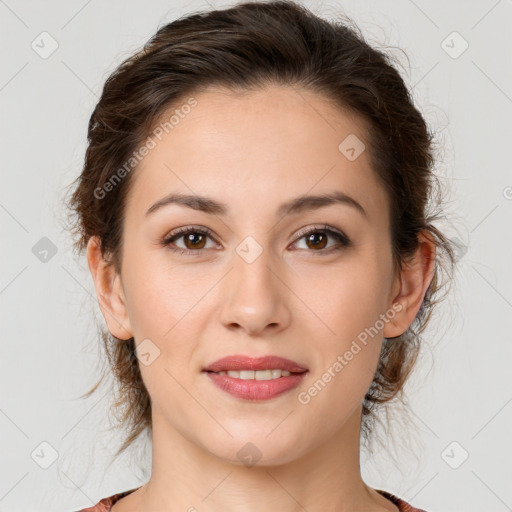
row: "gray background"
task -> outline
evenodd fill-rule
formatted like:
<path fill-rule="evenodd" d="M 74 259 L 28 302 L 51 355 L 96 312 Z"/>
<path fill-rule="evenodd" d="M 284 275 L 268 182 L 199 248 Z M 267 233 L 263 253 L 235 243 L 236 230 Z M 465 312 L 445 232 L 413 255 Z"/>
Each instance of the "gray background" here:
<path fill-rule="evenodd" d="M 106 78 L 119 62 L 142 45 L 163 24 L 193 10 L 209 7 L 206 2 L 132 1 L 0 1 L 2 59 L 0 80 L 1 142 L 0 234 L 1 240 L 0 309 L 1 328 L 0 387 L 0 511 L 69 511 L 92 505 L 102 497 L 143 484 L 147 479 L 125 455 L 108 468 L 109 458 L 119 439 L 107 432 L 108 387 L 86 401 L 77 398 L 96 382 L 99 356 L 94 317 L 101 319 L 85 259 L 72 256 L 70 235 L 62 228 L 65 187 L 78 175 L 84 156 L 87 122 Z M 455 2 L 412 0 L 303 2 L 327 17 L 341 8 L 355 19 L 371 42 L 403 47 L 411 60 L 410 70 L 404 60 L 403 76 L 413 89 L 415 100 L 441 140 L 439 172 L 449 190 L 450 225 L 438 225 L 460 243 L 459 268 L 450 298 L 441 307 L 426 335 L 428 343 L 413 379 L 408 383 L 408 406 L 414 427 L 396 421 L 397 463 L 384 449 L 363 463 L 363 475 L 370 485 L 393 492 L 429 511 L 499 512 L 512 509 L 511 461 L 512 389 L 509 381 L 512 343 L 508 322 L 512 317 L 512 275 L 511 264 L 512 176 L 510 165 L 512 94 L 512 1 Z M 59 46 L 47 59 L 40 54 L 51 50 L 51 36 Z M 212 6 L 223 7 L 231 4 L 209 1 Z"/>

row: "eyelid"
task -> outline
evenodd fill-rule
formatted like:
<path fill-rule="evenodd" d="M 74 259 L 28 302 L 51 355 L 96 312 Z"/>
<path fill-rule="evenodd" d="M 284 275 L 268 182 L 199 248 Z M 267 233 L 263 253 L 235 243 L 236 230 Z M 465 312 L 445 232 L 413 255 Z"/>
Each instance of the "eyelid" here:
<path fill-rule="evenodd" d="M 183 227 L 177 228 L 169 233 L 163 237 L 162 242 L 163 246 L 170 246 L 174 239 L 178 239 L 190 233 L 199 233 L 205 236 L 208 236 L 218 244 L 219 243 L 214 234 L 212 230 L 204 226 L 196 225 L 188 225 Z M 185 250 L 180 248 L 176 248 L 177 251 L 188 252 Z M 188 250 L 190 252 L 200 252 L 201 250 L 196 251 L 192 251 Z"/>
<path fill-rule="evenodd" d="M 169 240 L 178 236 L 186 234 L 190 232 L 196 232 L 203 233 L 209 236 L 213 239 L 217 241 L 215 236 L 212 230 L 204 226 L 196 225 L 189 225 L 177 228 L 171 231 L 163 237 L 163 241 Z"/>
<path fill-rule="evenodd" d="M 344 232 L 330 225 L 324 223 L 320 225 L 310 225 L 299 230 L 294 236 L 294 240 L 291 245 L 296 244 L 306 236 L 312 234 L 319 232 L 325 232 L 332 238 L 333 234 L 339 241 L 342 247 L 329 248 L 328 250 L 306 251 L 312 253 L 318 253 L 318 255 L 328 254 L 349 247 L 353 244 Z M 183 227 L 177 228 L 165 236 L 162 241 L 162 245 L 169 247 L 171 250 L 190 255 L 194 253 L 201 254 L 205 249 L 194 250 L 170 247 L 175 239 L 178 239 L 190 233 L 197 233 L 211 238 L 215 243 L 219 244 L 212 230 L 204 226 L 194 225 L 189 225 Z"/>
<path fill-rule="evenodd" d="M 334 227 L 324 223 L 320 226 L 316 225 L 306 227 L 301 229 L 294 235 L 295 241 L 291 243 L 294 245 L 301 241 L 304 237 L 310 234 L 321 233 L 327 233 L 330 238 L 336 238 L 339 242 L 337 246 L 316 251 L 312 250 L 305 252 L 318 256 L 325 256 L 347 249 L 352 246 L 352 241 L 344 232 Z"/>
<path fill-rule="evenodd" d="M 339 236 L 348 245 L 350 242 L 349 238 L 346 236 L 344 232 L 334 227 L 324 223 L 325 224 L 319 225 L 311 225 L 301 229 L 295 234 L 294 238 L 297 240 L 302 238 L 307 235 L 311 233 L 320 232 L 327 232 L 333 233 Z"/>

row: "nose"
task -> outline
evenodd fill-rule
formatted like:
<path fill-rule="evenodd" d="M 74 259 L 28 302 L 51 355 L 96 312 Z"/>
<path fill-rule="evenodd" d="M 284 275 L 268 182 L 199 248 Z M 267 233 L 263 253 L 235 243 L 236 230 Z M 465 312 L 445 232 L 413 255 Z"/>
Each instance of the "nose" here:
<path fill-rule="evenodd" d="M 223 325 L 230 330 L 240 330 L 251 336 L 262 335 L 266 330 L 275 333 L 281 331 L 289 325 L 291 316 L 287 299 L 291 293 L 285 283 L 285 276 L 275 268 L 279 266 L 274 264 L 267 255 L 268 251 L 263 251 L 257 259 L 249 263 L 235 253 L 233 267 L 222 282 L 221 296 L 224 298 L 220 317 Z"/>

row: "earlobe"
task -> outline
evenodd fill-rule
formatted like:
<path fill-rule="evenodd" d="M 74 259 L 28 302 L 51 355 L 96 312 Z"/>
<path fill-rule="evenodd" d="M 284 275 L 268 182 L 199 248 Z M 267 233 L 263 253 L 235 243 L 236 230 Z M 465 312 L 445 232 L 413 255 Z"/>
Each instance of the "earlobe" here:
<path fill-rule="evenodd" d="M 399 287 L 398 293 L 392 299 L 392 307 L 397 313 L 386 325 L 383 332 L 384 338 L 393 338 L 399 336 L 405 332 L 413 322 L 423 302 L 427 290 L 433 278 L 435 270 L 435 264 L 436 244 L 427 232 L 418 234 L 419 245 L 413 257 L 403 264 L 400 274 L 398 277 Z M 396 307 L 398 303 L 401 307 Z"/>
<path fill-rule="evenodd" d="M 116 272 L 114 267 L 105 260 L 102 252 L 98 236 L 94 236 L 89 239 L 87 247 L 87 256 L 88 264 L 93 280 L 99 305 L 108 327 L 110 333 L 117 338 L 125 340 L 131 338 L 133 335 L 127 309 L 120 275 Z"/>

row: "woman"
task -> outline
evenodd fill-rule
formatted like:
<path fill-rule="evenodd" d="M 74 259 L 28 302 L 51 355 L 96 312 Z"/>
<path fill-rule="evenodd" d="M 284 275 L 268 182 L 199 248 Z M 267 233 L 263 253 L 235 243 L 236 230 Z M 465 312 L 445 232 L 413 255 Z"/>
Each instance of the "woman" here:
<path fill-rule="evenodd" d="M 105 498 L 87 511 L 140 512 L 160 510 L 219 511 L 419 511 L 394 494 L 367 486 L 360 473 L 360 440 L 369 438 L 378 409 L 400 395 L 418 354 L 420 334 L 426 325 L 439 290 L 443 258 L 453 266 L 453 249 L 446 238 L 432 223 L 436 213 L 428 210 L 433 192 L 432 138 L 402 79 L 385 55 L 369 46 L 354 27 L 321 19 L 297 3 L 280 1 L 243 3 L 231 8 L 190 15 L 160 28 L 142 50 L 128 59 L 109 77 L 89 123 L 87 156 L 70 205 L 77 214 L 77 248 L 86 252 L 99 303 L 108 328 L 103 340 L 121 390 L 119 403 L 129 435 L 118 453 L 125 450 L 141 433 L 149 433 L 152 441 L 152 476 L 145 485 Z"/>

